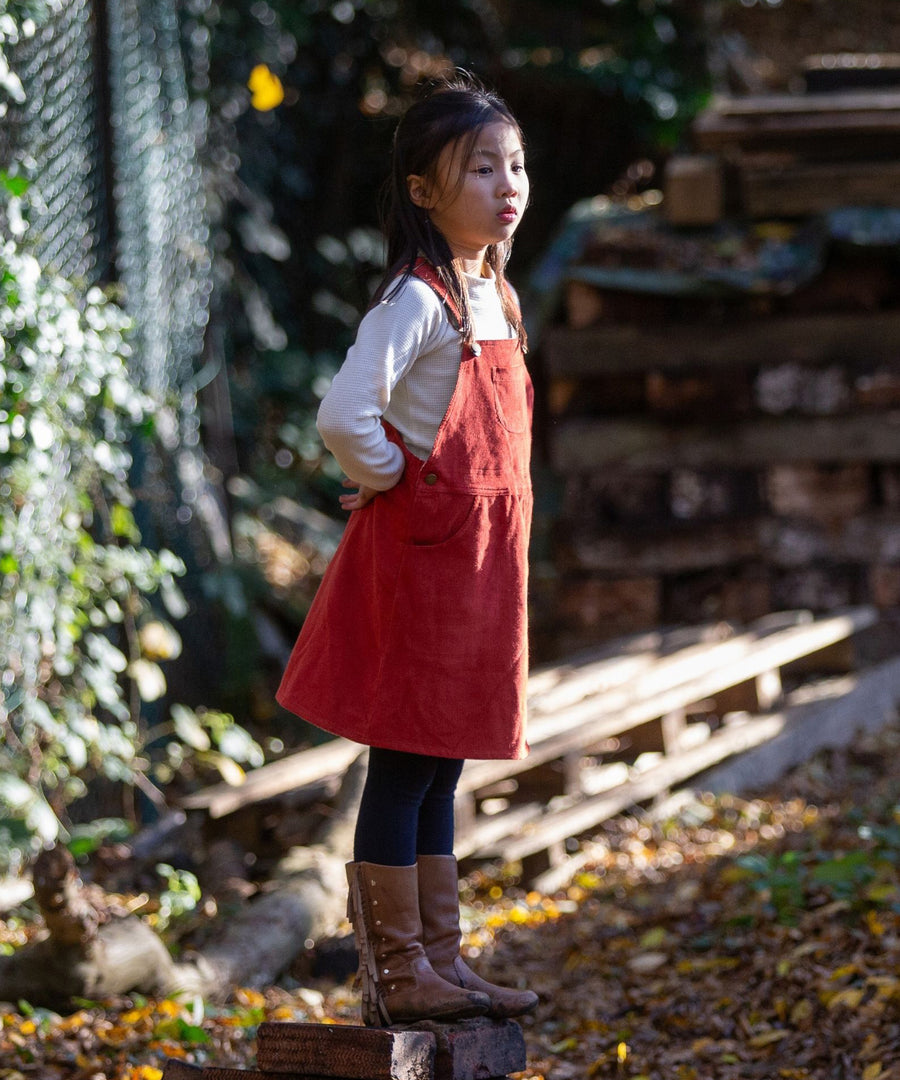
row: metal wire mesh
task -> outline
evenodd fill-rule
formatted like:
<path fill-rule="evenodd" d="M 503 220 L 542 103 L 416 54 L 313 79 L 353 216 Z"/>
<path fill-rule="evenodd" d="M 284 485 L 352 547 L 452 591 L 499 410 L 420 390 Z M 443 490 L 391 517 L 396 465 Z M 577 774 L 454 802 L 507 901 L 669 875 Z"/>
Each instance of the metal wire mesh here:
<path fill-rule="evenodd" d="M 2 156 L 20 159 L 33 181 L 28 244 L 45 267 L 88 285 L 105 280 L 117 281 L 133 325 L 133 373 L 136 383 L 159 403 L 155 426 L 165 454 L 136 444 L 133 483 L 141 489 L 144 539 L 185 548 L 184 527 L 196 517 L 206 526 L 206 538 L 197 542 L 227 556 L 220 513 L 204 474 L 196 387 L 213 280 L 200 153 L 208 131 L 206 101 L 189 93 L 189 71 L 208 62 L 206 40 L 194 34 L 183 49 L 180 0 L 52 0 L 50 17 L 34 37 L 18 45 L 15 63 L 27 97 L 7 132 Z M 209 0 L 192 0 L 187 6 L 194 14 Z"/>
<path fill-rule="evenodd" d="M 31 159 L 34 198 L 29 241 L 41 263 L 67 277 L 92 282 L 109 275 L 124 286 L 124 303 L 135 323 L 135 372 L 143 388 L 189 414 L 194 410 L 192 381 L 208 315 L 211 275 L 204 193 L 198 153 L 206 134 L 206 104 L 190 99 L 181 44 L 178 0 L 66 0 L 55 5 L 50 19 L 18 50 L 17 65 L 28 98 L 17 119 L 16 153 Z M 105 115 L 99 87 L 109 87 L 109 116 Z M 111 176 L 102 148 L 111 144 Z M 108 221 L 115 221 L 114 235 L 109 235 Z"/>
<path fill-rule="evenodd" d="M 172 389 L 182 392 L 190 387 L 195 360 L 201 349 L 211 285 L 211 267 L 198 146 L 205 135 L 206 115 L 202 102 L 190 102 L 181 45 L 177 0 L 112 0 L 108 5 L 109 76 L 118 231 L 116 265 L 126 291 L 127 305 L 138 319 L 143 384 L 155 396 L 164 397 Z"/>
<path fill-rule="evenodd" d="M 16 66 L 27 96 L 19 116 L 15 140 L 18 152 L 32 159 L 34 179 L 30 241 L 41 263 L 68 278 L 92 280 L 104 272 L 108 259 L 108 239 L 103 209 L 104 183 L 99 120 L 95 90 L 94 39 L 91 0 L 68 0 L 54 9 L 50 18 L 32 38 L 24 40 L 17 49 Z"/>

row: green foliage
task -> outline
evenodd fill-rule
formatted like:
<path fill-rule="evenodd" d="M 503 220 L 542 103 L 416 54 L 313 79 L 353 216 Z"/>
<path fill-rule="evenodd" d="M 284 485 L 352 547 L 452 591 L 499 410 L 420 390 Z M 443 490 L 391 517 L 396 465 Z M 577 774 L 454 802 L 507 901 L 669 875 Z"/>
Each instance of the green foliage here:
<path fill-rule="evenodd" d="M 756 852 L 740 856 L 736 861 L 744 881 L 781 923 L 790 925 L 797 922 L 803 912 L 830 902 L 841 902 L 853 910 L 865 911 L 889 902 L 896 907 L 896 875 L 900 859 L 900 818 L 896 823 L 883 826 L 860 825 L 857 831 L 861 846 L 848 851 L 830 852 L 815 849 L 804 851 L 789 850 L 769 855 Z"/>
<path fill-rule="evenodd" d="M 161 863 L 156 866 L 156 871 L 165 880 L 165 887 L 161 892 L 159 898 L 159 907 L 154 919 L 155 929 L 162 930 L 168 928 L 172 922 L 193 911 L 201 899 L 202 891 L 195 875 L 189 871 L 175 868 L 168 864 Z"/>
<path fill-rule="evenodd" d="M 9 815 L 1 827 L 14 840 L 13 818 L 23 821 L 41 841 L 55 839 L 63 806 L 84 792 L 85 780 L 98 773 L 115 780 L 133 781 L 140 733 L 133 695 L 136 681 L 152 663 L 140 655 L 138 622 L 148 608 L 146 597 L 156 592 L 173 602 L 179 598 L 175 579 L 183 567 L 173 555 L 140 547 L 131 509 L 135 498 L 128 485 L 129 440 L 137 429 L 150 430 L 153 404 L 135 388 L 128 369 L 127 322 L 120 309 L 95 288 L 82 298 L 70 284 L 47 275 L 32 256 L 9 240 L 0 249 L 0 635 L 2 642 L 0 728 L 0 800 Z"/>

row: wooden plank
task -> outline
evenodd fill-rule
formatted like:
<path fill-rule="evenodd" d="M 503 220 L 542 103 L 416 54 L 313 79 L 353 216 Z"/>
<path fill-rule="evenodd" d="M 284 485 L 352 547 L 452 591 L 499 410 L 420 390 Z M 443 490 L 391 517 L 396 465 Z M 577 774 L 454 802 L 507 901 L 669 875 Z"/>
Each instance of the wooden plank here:
<path fill-rule="evenodd" d="M 658 796 L 675 784 L 684 781 L 728 757 L 774 737 L 783 727 L 783 717 L 766 717 L 753 719 L 717 732 L 699 746 L 683 751 L 673 758 L 665 758 L 657 765 L 617 788 L 597 796 L 571 801 L 570 805 L 555 805 L 540 822 L 510 834 L 508 839 L 475 852 L 476 856 L 484 858 L 502 857 L 511 861 L 516 861 L 552 843 L 575 837 L 628 808 Z"/>
<path fill-rule="evenodd" d="M 567 377 L 630 373 L 637 371 L 714 367 L 730 368 L 788 362 L 825 366 L 858 360 L 863 355 L 868 362 L 895 365 L 897 358 L 897 343 L 900 338 L 900 310 L 860 314 L 852 313 L 772 317 L 683 324 L 606 325 L 574 330 L 564 327 L 548 327 L 542 335 L 541 350 L 544 366 L 550 376 Z"/>
<path fill-rule="evenodd" d="M 900 205 L 900 162 L 853 162 L 832 163 L 800 163 L 762 168 L 745 167 L 739 170 L 740 199 L 745 213 L 753 218 L 776 217 L 802 217 L 825 212 L 836 207 L 865 205 L 895 207 Z"/>
<path fill-rule="evenodd" d="M 612 530 L 599 531 L 576 528 L 568 537 L 568 551 L 562 560 L 566 568 L 624 575 L 644 574 L 655 575 L 698 570 L 735 564 L 761 555 L 768 522 L 760 519 L 674 523 L 646 534 L 634 529 L 618 535 Z"/>
<path fill-rule="evenodd" d="M 464 768 L 458 789 L 471 792 L 492 782 L 584 748 L 712 696 L 718 692 L 778 668 L 847 637 L 877 621 L 877 613 L 872 608 L 856 608 L 847 612 L 767 634 L 745 634 L 723 643 L 692 652 L 689 657 L 678 656 L 662 659 L 640 684 L 597 695 L 550 716 L 536 717 L 529 724 L 529 757 L 514 761 L 469 761 Z"/>
<path fill-rule="evenodd" d="M 844 113 L 871 112 L 877 114 L 896 114 L 900 122 L 900 91 L 890 90 L 875 92 L 868 90 L 845 90 L 837 92 L 808 95 L 773 93 L 743 95 L 736 97 L 717 95 L 701 116 L 757 116 L 762 117 L 790 115 L 830 115 L 834 113 Z"/>
<path fill-rule="evenodd" d="M 876 140 L 887 148 L 890 139 L 900 133 L 900 96 L 895 92 L 848 91 L 839 93 L 807 95 L 763 95 L 719 100 L 699 115 L 692 124 L 692 141 L 698 152 L 717 151 L 729 146 L 751 147 L 784 145 L 794 146 L 801 142 L 822 141 L 825 150 L 833 154 L 839 152 L 841 138 L 872 142 Z"/>
<path fill-rule="evenodd" d="M 262 1070 L 274 1073 L 300 1072 L 347 1080 L 430 1080 L 434 1076 L 436 1039 L 433 1032 L 374 1028 L 345 1025 L 310 1024 L 287 1022 L 263 1022 L 258 1029 L 257 1063 Z"/>
<path fill-rule="evenodd" d="M 316 747 L 293 754 L 248 773 L 243 784 L 237 786 L 221 783 L 186 797 L 180 804 L 186 809 L 206 809 L 212 819 L 222 817 L 243 806 L 269 798 L 342 773 L 366 748 L 348 740 L 338 738 Z"/>
<path fill-rule="evenodd" d="M 520 829 L 528 826 L 540 819 L 545 811 L 545 803 L 530 802 L 523 805 L 518 805 L 495 815 L 479 815 L 465 828 L 456 830 L 454 852 L 459 859 L 464 858 L 476 851 L 492 845 Z"/>
<path fill-rule="evenodd" d="M 563 474 L 592 472 L 603 466 L 670 472 L 674 468 L 705 468 L 719 466 L 747 468 L 797 462 L 812 462 L 842 464 L 850 462 L 900 463 L 900 415 L 890 412 L 852 416 L 763 418 L 731 422 L 720 426 L 694 424 L 677 427 L 644 419 L 584 418 L 563 420 L 554 427 L 550 448 L 553 467 Z"/>

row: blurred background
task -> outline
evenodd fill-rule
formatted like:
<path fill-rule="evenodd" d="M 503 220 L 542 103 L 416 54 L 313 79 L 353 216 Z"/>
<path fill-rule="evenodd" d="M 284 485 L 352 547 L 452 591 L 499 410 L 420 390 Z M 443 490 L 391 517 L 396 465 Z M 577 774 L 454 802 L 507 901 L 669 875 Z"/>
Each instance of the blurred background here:
<path fill-rule="evenodd" d="M 7 870 L 61 830 L 99 843 L 117 821 L 152 820 L 173 796 L 220 777 L 238 782 L 245 770 L 321 737 L 276 708 L 273 690 L 343 524 L 336 507 L 341 477 L 315 434 L 315 408 L 342 359 L 383 265 L 377 210 L 394 124 L 421 78 L 464 65 L 503 94 L 526 130 L 533 203 L 518 235 L 510 275 L 523 297 L 539 398 L 535 458 L 537 513 L 533 557 L 533 659 L 541 664 L 605 639 L 663 625 L 750 620 L 777 610 L 874 603 L 888 620 L 900 601 L 900 393 L 897 241 L 900 237 L 900 10 L 885 0 L 822 0 L 255 0 L 0 0 L 0 329 L 0 690 L 0 824 Z"/>

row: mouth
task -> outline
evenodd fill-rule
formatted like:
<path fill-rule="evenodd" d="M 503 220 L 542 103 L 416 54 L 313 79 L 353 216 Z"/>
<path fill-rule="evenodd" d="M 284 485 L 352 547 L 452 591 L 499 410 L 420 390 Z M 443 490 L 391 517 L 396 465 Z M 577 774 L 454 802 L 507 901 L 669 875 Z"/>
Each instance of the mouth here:
<path fill-rule="evenodd" d="M 498 213 L 497 217 L 505 223 L 510 223 L 516 220 L 518 213 L 515 207 L 506 207 Z"/>

